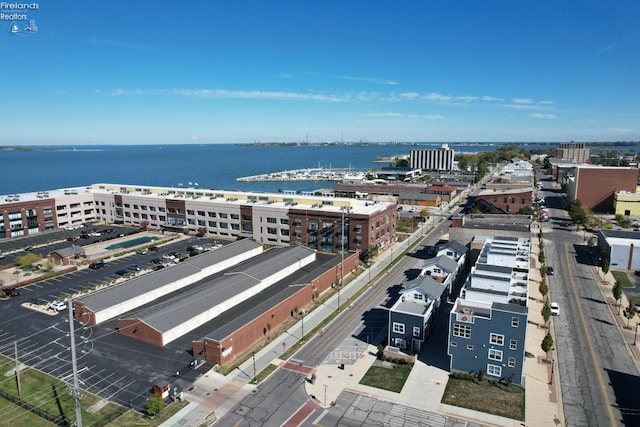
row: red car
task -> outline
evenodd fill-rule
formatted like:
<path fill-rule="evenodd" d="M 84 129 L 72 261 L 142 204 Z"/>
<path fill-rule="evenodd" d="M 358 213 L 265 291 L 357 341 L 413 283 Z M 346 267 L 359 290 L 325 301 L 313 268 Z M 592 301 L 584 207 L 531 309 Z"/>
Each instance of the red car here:
<path fill-rule="evenodd" d="M 14 297 L 20 295 L 21 295 L 21 293 L 18 289 L 14 288 L 5 288 L 4 291 L 6 295 L 10 297 Z"/>

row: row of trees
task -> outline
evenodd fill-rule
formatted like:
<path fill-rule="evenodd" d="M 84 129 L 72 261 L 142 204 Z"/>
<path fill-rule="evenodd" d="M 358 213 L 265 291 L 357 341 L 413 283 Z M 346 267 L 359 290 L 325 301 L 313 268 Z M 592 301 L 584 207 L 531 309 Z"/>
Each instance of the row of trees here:
<path fill-rule="evenodd" d="M 539 290 L 543 297 L 545 303 L 541 312 L 545 324 L 548 324 L 551 314 L 551 309 L 548 296 L 549 292 L 549 287 L 547 283 L 547 267 L 545 263 L 544 244 L 542 228 L 538 233 L 539 243 L 539 251 L 538 260 L 541 265 L 540 272 L 542 280 L 539 286 Z M 548 352 L 553 348 L 554 342 L 553 338 L 550 332 L 548 332 L 541 343 L 542 350 L 548 355 Z"/>

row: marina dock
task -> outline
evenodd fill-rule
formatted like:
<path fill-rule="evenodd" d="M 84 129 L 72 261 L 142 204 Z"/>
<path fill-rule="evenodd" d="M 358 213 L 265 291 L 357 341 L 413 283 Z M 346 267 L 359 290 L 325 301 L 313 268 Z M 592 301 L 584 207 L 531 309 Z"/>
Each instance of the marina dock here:
<path fill-rule="evenodd" d="M 340 169 L 328 168 L 307 168 L 301 169 L 288 170 L 251 176 L 237 178 L 236 181 L 253 182 L 267 181 L 276 182 L 299 181 L 342 181 L 347 175 L 360 175 L 365 174 L 365 171 L 360 171 L 349 168 Z"/>

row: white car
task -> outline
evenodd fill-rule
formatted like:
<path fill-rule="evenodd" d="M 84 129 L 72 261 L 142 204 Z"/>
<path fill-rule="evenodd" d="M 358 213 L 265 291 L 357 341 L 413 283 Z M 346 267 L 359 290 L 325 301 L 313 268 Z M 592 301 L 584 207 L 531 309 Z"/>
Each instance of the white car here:
<path fill-rule="evenodd" d="M 551 312 L 552 315 L 557 316 L 560 314 L 560 308 L 557 302 L 551 302 L 550 306 Z"/>
<path fill-rule="evenodd" d="M 57 312 L 63 311 L 63 310 L 67 309 L 67 304 L 63 302 L 59 301 L 55 301 L 49 304 L 49 308 Z"/>

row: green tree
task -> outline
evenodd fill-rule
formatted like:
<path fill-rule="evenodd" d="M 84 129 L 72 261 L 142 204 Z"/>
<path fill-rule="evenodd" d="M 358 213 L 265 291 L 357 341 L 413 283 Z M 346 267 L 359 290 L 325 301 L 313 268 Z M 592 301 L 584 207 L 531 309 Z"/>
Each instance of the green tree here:
<path fill-rule="evenodd" d="M 610 266 L 608 257 L 604 256 L 601 262 L 601 267 L 604 274 L 606 274 L 609 272 L 609 268 Z"/>
<path fill-rule="evenodd" d="M 630 320 L 634 317 L 635 317 L 637 313 L 634 304 L 630 303 L 629 303 L 628 307 L 625 308 L 624 313 L 624 317 L 627 318 L 627 327 L 629 327 Z"/>
<path fill-rule="evenodd" d="M 544 338 L 541 344 L 541 345 L 542 350 L 546 353 L 547 360 L 548 358 L 548 352 L 553 348 L 554 342 L 554 341 L 550 333 L 547 333 L 547 334 Z"/>
<path fill-rule="evenodd" d="M 408 159 L 404 158 L 399 158 L 397 159 L 396 160 L 396 166 L 399 167 L 406 168 L 410 166 L 409 161 Z"/>
<path fill-rule="evenodd" d="M 539 286 L 539 291 L 545 300 L 546 300 L 546 297 L 549 291 L 549 288 L 545 280 L 543 279 Z"/>
<path fill-rule="evenodd" d="M 620 314 L 620 305 L 619 301 L 621 300 L 622 296 L 622 287 L 621 285 L 617 280 L 614 285 L 612 290 L 614 298 L 618 307 L 618 314 Z"/>
<path fill-rule="evenodd" d="M 569 216 L 574 224 L 579 224 L 586 225 L 588 222 L 588 214 L 582 206 L 580 200 L 574 200 L 567 205 L 567 211 Z"/>
<path fill-rule="evenodd" d="M 155 396 L 148 400 L 146 404 L 146 408 L 148 415 L 153 416 L 157 414 L 163 410 L 165 406 L 165 401 L 162 399 Z"/>
<path fill-rule="evenodd" d="M 36 263 L 42 259 L 42 256 L 38 254 L 34 253 L 27 253 L 27 254 L 20 256 L 16 257 L 15 260 L 16 265 L 20 267 L 29 267 Z"/>
<path fill-rule="evenodd" d="M 544 251 L 541 250 L 539 253 L 538 260 L 542 265 L 545 261 L 545 258 Z"/>
<path fill-rule="evenodd" d="M 469 170 L 470 162 L 469 156 L 464 154 L 458 154 L 457 156 L 458 166 L 461 171 L 465 172 Z"/>
<path fill-rule="evenodd" d="M 545 325 L 546 323 L 547 325 L 551 315 L 551 310 L 549 302 L 547 301 L 543 307 L 541 311 Z"/>

